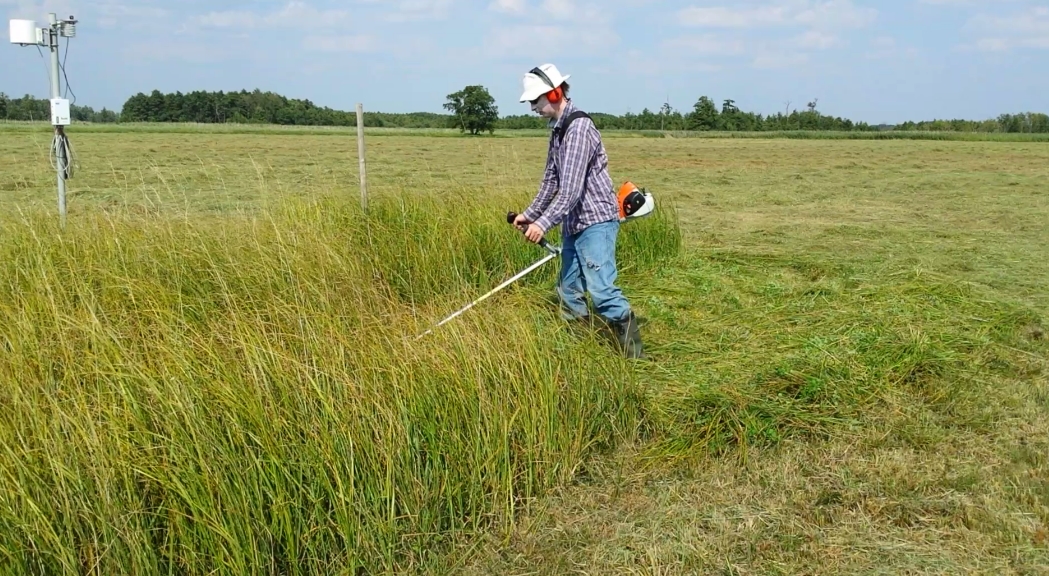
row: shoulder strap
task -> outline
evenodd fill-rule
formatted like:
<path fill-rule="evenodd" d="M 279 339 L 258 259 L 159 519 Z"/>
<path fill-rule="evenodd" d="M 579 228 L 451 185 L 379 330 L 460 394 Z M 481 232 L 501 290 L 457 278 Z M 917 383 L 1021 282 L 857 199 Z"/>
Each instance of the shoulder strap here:
<path fill-rule="evenodd" d="M 576 110 L 567 117 L 565 119 L 559 130 L 558 137 L 559 144 L 562 144 L 566 133 L 571 123 L 576 119 L 582 117 L 591 118 L 587 113 L 581 110 Z"/>

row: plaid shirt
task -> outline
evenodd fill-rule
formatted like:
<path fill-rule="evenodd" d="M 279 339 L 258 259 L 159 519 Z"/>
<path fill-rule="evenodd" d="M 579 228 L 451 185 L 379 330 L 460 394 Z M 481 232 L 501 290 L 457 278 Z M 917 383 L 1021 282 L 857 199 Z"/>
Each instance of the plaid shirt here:
<path fill-rule="evenodd" d="M 564 119 L 576 109 L 570 99 L 560 118 L 550 123 L 553 130 L 550 140 L 545 173 L 538 192 L 533 202 L 523 214 L 530 221 L 536 224 L 544 233 L 563 222 L 563 233 L 574 235 L 593 224 L 614 220 L 618 221 L 619 215 L 618 200 L 608 169 L 608 159 L 598 130 L 590 119 L 583 117 L 575 119 L 566 133 L 563 143 L 558 142 L 559 132 Z"/>

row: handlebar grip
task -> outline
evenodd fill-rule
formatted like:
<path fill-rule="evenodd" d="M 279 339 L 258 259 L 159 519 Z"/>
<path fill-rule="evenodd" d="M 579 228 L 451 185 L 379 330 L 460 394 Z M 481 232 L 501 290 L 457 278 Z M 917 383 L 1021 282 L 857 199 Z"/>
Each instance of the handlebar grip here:
<path fill-rule="evenodd" d="M 545 238 L 541 238 L 538 244 L 545 249 L 552 252 L 555 252 L 555 250 L 548 242 Z M 507 214 L 507 223 L 512 225 L 517 216 L 516 212 L 510 211 Z"/>

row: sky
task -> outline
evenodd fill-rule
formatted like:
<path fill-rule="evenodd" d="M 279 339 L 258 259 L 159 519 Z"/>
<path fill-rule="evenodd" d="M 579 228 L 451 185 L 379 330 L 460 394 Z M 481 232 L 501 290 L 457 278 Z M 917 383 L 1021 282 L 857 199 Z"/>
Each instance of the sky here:
<path fill-rule="evenodd" d="M 987 119 L 1003 113 L 1049 110 L 1049 0 L 247 0 L 0 0 L 0 15 L 46 23 L 48 11 L 78 18 L 77 36 L 70 40 L 66 71 L 77 104 L 118 110 L 136 92 L 268 90 L 341 110 L 353 110 L 359 101 L 367 111 L 441 111 L 447 95 L 469 84 L 483 84 L 493 96 L 501 115 L 531 113 L 519 100 L 522 74 L 539 63 L 552 62 L 571 79 L 573 101 L 584 110 L 618 114 L 659 109 L 664 101 L 686 113 L 703 94 L 719 103 L 730 97 L 740 109 L 766 114 L 798 108 L 815 99 L 820 112 L 875 124 L 939 118 Z M 0 44 L 0 92 L 49 98 L 48 67 L 36 48 Z"/>

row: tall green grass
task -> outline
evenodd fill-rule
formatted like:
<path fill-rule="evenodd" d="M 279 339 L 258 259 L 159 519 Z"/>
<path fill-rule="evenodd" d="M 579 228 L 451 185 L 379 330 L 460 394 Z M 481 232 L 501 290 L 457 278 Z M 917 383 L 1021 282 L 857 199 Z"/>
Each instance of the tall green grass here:
<path fill-rule="evenodd" d="M 636 426 L 639 384 L 612 349 L 567 331 L 537 296 L 548 289 L 556 262 L 419 341 L 416 334 L 544 254 L 505 223 L 505 204 L 479 196 L 404 196 L 374 199 L 368 216 L 352 203 L 329 199 L 284 201 L 256 214 L 202 220 L 126 212 L 76 214 L 62 230 L 45 214 L 6 219 L 0 249 L 0 523 L 0 567 L 5 574 L 116 573 L 252 574 L 361 573 L 408 569 L 428 561 L 446 538 L 458 532 L 507 525 L 523 501 L 572 476 L 585 457 Z M 674 219 L 661 215 L 623 228 L 621 247 L 642 273 L 681 244 Z"/>

